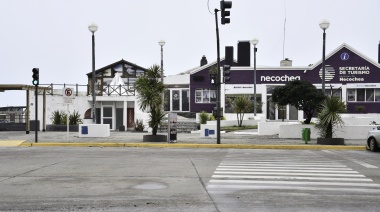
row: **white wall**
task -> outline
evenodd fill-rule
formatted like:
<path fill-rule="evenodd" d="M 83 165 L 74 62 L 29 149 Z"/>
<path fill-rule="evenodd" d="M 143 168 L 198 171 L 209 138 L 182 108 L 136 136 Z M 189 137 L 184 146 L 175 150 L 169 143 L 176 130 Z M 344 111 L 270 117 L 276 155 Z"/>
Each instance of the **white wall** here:
<path fill-rule="evenodd" d="M 258 135 L 274 135 L 279 134 L 280 130 L 280 126 L 285 125 L 291 125 L 300 123 L 298 122 L 276 122 L 272 121 L 274 122 L 258 122 Z"/>
<path fill-rule="evenodd" d="M 149 118 L 147 113 L 140 111 L 137 105 L 135 96 L 97 96 L 96 99 L 97 102 L 96 107 L 98 108 L 102 108 L 102 102 L 118 102 L 113 106 L 119 108 L 124 106 L 124 101 L 127 101 L 127 107 L 135 107 L 135 117 L 134 121 L 141 118 L 144 120 L 144 123 L 146 126 Z M 53 111 L 59 110 L 60 111 L 67 111 L 67 106 L 64 102 L 61 89 L 54 90 L 54 95 L 46 94 L 46 124 L 52 124 L 51 119 Z M 73 103 L 69 105 L 69 110 L 72 114 L 74 111 L 78 111 L 84 124 L 91 124 L 93 119 L 84 119 L 84 115 L 86 111 L 92 107 L 92 96 L 87 96 L 87 92 L 79 92 L 77 96 L 73 99 Z M 43 95 L 38 95 L 38 118 L 40 121 L 40 129 L 43 130 Z M 35 120 L 35 99 L 34 92 L 30 92 L 30 120 Z"/>
<path fill-rule="evenodd" d="M 366 139 L 367 133 L 375 127 L 375 125 L 346 125 L 341 128 L 336 128 L 334 137 L 340 138 L 351 139 Z M 310 128 L 311 133 L 310 137 L 311 139 L 315 139 L 319 137 L 318 132 L 314 125 L 309 125 L 297 124 L 295 125 L 283 125 L 279 126 L 279 138 L 296 138 L 301 139 L 302 137 L 302 128 Z"/>

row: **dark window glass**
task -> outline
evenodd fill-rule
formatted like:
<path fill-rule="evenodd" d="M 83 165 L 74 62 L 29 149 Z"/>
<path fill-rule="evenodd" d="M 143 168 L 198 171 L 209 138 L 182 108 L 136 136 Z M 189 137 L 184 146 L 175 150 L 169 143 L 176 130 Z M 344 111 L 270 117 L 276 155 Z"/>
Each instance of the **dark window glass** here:
<path fill-rule="evenodd" d="M 374 101 L 374 89 L 366 89 L 366 101 Z"/>
<path fill-rule="evenodd" d="M 365 89 L 357 89 L 357 101 L 365 101 Z"/>
<path fill-rule="evenodd" d="M 380 101 L 380 88 L 376 88 L 375 91 L 375 101 Z"/>
<path fill-rule="evenodd" d="M 103 110 L 103 117 L 112 117 L 112 108 L 108 107 L 104 107 Z"/>
<path fill-rule="evenodd" d="M 182 111 L 189 111 L 189 90 L 182 90 Z"/>

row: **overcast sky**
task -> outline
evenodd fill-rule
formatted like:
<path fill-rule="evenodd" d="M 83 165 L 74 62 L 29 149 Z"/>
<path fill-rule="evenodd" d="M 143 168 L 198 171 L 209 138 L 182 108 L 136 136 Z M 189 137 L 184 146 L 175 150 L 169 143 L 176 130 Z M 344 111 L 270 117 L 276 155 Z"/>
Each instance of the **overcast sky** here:
<path fill-rule="evenodd" d="M 47 84 L 54 83 L 87 84 L 86 73 L 91 72 L 91 34 L 87 28 L 90 23 L 95 22 L 99 28 L 95 34 L 96 46 L 96 69 L 100 68 L 123 59 L 143 67 L 148 67 L 154 64 L 160 64 L 160 48 L 158 41 L 162 39 L 166 41 L 164 48 L 164 67 L 166 75 L 173 75 L 199 66 L 202 55 L 206 56 L 209 62 L 216 61 L 216 47 L 215 16 L 208 11 L 208 0 L 57 0 L 0 0 L 0 24 L 1 28 L 0 43 L 0 67 L 1 73 L 0 84 L 31 84 L 33 67 L 40 67 L 40 83 Z M 322 56 L 322 32 L 318 23 L 323 19 L 328 19 L 331 24 L 327 31 L 327 54 L 343 43 L 346 43 L 370 58 L 377 61 L 380 32 L 380 0 L 320 0 L 316 1 L 302 0 L 232 0 L 231 23 L 227 25 L 220 25 L 221 57 L 224 57 L 224 46 L 234 46 L 236 59 L 237 40 L 250 40 L 256 36 L 259 40 L 256 64 L 267 66 L 277 66 L 284 57 L 293 60 L 293 66 L 306 66 L 320 60 Z M 0 106 L 22 106 L 26 105 L 25 92 L 8 91 L 0 94 Z M 219 0 L 209 0 L 209 6 L 212 13 L 215 8 L 219 8 Z"/>

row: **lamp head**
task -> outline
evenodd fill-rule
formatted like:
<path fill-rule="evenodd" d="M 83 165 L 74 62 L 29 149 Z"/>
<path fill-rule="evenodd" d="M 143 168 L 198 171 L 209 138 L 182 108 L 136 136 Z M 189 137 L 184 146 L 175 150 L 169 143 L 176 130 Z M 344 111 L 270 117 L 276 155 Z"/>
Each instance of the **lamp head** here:
<path fill-rule="evenodd" d="M 89 31 L 93 33 L 95 33 L 97 31 L 98 27 L 98 25 L 94 23 L 91 23 L 88 27 Z"/>
<path fill-rule="evenodd" d="M 160 46 L 164 46 L 165 45 L 165 41 L 163 40 L 161 40 L 158 42 Z"/>
<path fill-rule="evenodd" d="M 259 40 L 256 38 L 254 38 L 251 40 L 251 44 L 255 46 L 258 44 Z"/>
<path fill-rule="evenodd" d="M 330 22 L 328 20 L 324 19 L 320 21 L 319 25 L 321 29 L 326 30 L 328 27 L 329 29 Z"/>

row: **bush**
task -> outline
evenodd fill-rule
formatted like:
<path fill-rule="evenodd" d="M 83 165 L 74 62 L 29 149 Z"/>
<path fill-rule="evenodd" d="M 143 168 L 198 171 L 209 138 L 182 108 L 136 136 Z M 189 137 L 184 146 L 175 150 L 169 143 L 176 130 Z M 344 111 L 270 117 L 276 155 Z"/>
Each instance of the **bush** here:
<path fill-rule="evenodd" d="M 210 114 L 209 119 L 209 121 L 214 121 L 217 119 L 212 115 L 214 114 Z M 223 118 L 222 116 L 220 120 L 225 120 L 227 119 L 223 116 Z"/>
<path fill-rule="evenodd" d="M 74 110 L 73 114 L 70 114 L 69 117 L 69 125 L 76 125 L 81 124 L 83 123 L 81 118 L 79 117 L 81 116 L 78 111 L 76 111 Z"/>
<path fill-rule="evenodd" d="M 65 111 L 61 111 L 57 110 L 55 111 L 53 111 L 51 119 L 52 123 L 52 124 L 59 125 L 66 125 L 67 123 L 67 115 Z M 69 125 L 77 125 L 83 123 L 81 118 L 79 112 L 74 110 L 73 114 L 70 114 L 68 118 L 69 118 Z"/>
<path fill-rule="evenodd" d="M 51 119 L 52 123 L 53 124 L 60 125 L 64 123 L 66 123 L 66 120 L 67 119 L 63 120 L 65 116 L 66 119 L 65 112 L 63 111 L 56 110 L 54 111 L 53 111 Z"/>
<path fill-rule="evenodd" d="M 135 131 L 139 131 L 140 132 L 144 130 L 144 126 L 143 121 L 142 119 L 137 119 L 135 123 L 134 122 L 134 127 Z"/>
<path fill-rule="evenodd" d="M 209 119 L 209 114 L 207 112 L 203 111 L 201 111 L 201 113 L 199 115 L 198 120 L 199 118 L 199 123 L 202 124 L 206 124 Z"/>

